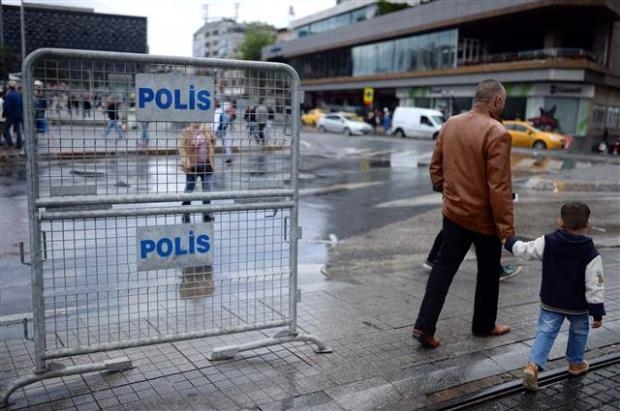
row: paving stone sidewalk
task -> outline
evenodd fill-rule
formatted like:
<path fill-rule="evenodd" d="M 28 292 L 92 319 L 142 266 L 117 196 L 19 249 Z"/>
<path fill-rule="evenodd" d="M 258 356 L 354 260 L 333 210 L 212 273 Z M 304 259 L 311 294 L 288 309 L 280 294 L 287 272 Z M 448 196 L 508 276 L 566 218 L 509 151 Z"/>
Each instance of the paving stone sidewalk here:
<path fill-rule="evenodd" d="M 118 373 L 94 373 L 48 380 L 27 386 L 12 395 L 10 409 L 70 410 L 107 409 L 239 409 L 282 410 L 286 409 L 345 410 L 388 409 L 405 401 L 408 409 L 417 409 L 446 399 L 450 395 L 463 394 L 458 388 L 467 385 L 473 390 L 479 389 L 477 382 L 500 381 L 515 378 L 526 359 L 535 331 L 538 279 L 540 272 L 540 263 L 527 263 L 520 275 L 501 284 L 499 321 L 510 324 L 514 330 L 505 336 L 493 338 L 474 337 L 470 334 L 475 263 L 468 259 L 454 281 L 438 326 L 437 337 L 442 340 L 442 346 L 435 350 L 422 349 L 411 337 L 411 327 L 421 299 L 428 273 L 417 266 L 408 272 L 337 278 L 303 287 L 299 311 L 299 329 L 318 336 L 335 350 L 330 354 L 316 354 L 308 344 L 292 343 L 241 353 L 229 360 L 211 362 L 205 356 L 214 347 L 239 342 L 246 342 L 272 335 L 275 330 L 201 339 L 75 357 L 62 361 L 68 364 L 79 364 L 127 355 L 133 362 L 136 368 Z M 617 349 L 620 339 L 620 253 L 615 249 L 601 251 L 609 272 L 607 278 L 607 314 L 603 328 L 591 332 L 588 357 L 602 350 Z M 29 373 L 32 367 L 33 347 L 30 341 L 16 338 L 2 341 L 0 345 L 0 383 L 3 387 L 18 376 Z M 557 359 L 563 357 L 567 333 L 563 330 L 550 357 Z"/>
<path fill-rule="evenodd" d="M 126 355 L 133 361 L 134 369 L 115 373 L 93 373 L 47 380 L 26 386 L 12 395 L 9 409 L 62 410 L 98 410 L 103 409 L 168 410 L 205 409 L 228 410 L 329 410 L 418 409 L 502 382 L 518 379 L 535 334 L 538 305 L 537 297 L 540 278 L 540 262 L 527 262 L 520 274 L 501 284 L 498 321 L 512 325 L 514 331 L 501 337 L 487 338 L 473 337 L 470 331 L 476 266 L 473 259 L 468 257 L 455 278 L 438 326 L 437 336 L 443 343 L 437 350 L 421 348 L 411 337 L 411 328 L 423 294 L 428 273 L 419 266 L 421 254 L 403 264 L 384 265 L 392 270 L 375 269 L 357 274 L 345 271 L 319 282 L 301 283 L 302 298 L 298 308 L 299 330 L 318 336 L 334 350 L 332 354 L 316 354 L 308 344 L 290 343 L 241 353 L 229 360 L 211 362 L 206 355 L 212 348 L 235 343 L 245 343 L 276 334 L 278 329 L 149 346 L 69 358 L 61 361 L 66 364 L 82 364 Z M 586 359 L 620 350 L 620 249 L 610 241 L 608 246 L 600 248 L 606 272 L 606 316 L 603 328 L 591 331 Z M 21 325 L 0 328 L 0 387 L 33 370 L 33 342 L 21 338 Z M 593 409 L 602 409 L 587 399 L 606 392 L 601 377 L 617 382 L 617 367 L 607 373 L 593 372 L 586 377 L 549 390 L 529 401 L 533 409 L 553 405 L 554 391 L 573 392 Z M 568 330 L 564 327 L 551 354 L 551 367 L 566 367 L 563 359 Z M 418 238 L 409 234 L 412 241 L 427 245 L 439 227 L 421 218 L 424 233 Z M 498 404 L 491 409 L 523 409 L 524 401 Z M 607 392 L 605 407 L 617 398 Z M 377 249 L 377 260 L 384 254 Z"/>

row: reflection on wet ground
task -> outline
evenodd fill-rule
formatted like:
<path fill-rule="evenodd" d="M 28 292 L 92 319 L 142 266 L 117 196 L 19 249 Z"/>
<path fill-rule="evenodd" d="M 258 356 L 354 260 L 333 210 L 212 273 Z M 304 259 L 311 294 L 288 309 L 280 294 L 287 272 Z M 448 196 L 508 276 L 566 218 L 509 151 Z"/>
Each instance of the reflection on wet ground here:
<path fill-rule="evenodd" d="M 210 296 L 214 294 L 215 288 L 213 278 L 213 267 L 209 265 L 203 266 L 187 267 L 182 269 L 179 287 L 179 297 L 184 300 Z"/>

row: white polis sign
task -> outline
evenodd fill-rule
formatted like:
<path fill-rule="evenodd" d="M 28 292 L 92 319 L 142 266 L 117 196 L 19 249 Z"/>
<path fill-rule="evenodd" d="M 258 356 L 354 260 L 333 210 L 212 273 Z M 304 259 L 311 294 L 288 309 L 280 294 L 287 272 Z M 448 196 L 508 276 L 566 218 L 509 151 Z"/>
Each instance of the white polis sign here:
<path fill-rule="evenodd" d="M 147 270 L 165 268 L 181 268 L 198 266 L 213 265 L 213 222 L 208 223 L 168 225 L 164 226 L 149 226 L 137 227 L 136 231 L 137 247 L 137 270 Z"/>
<path fill-rule="evenodd" d="M 193 76 L 177 73 L 154 74 L 150 73 L 137 73 L 136 78 L 136 120 L 141 121 L 199 122 L 212 122 L 214 95 L 214 82 L 212 77 L 206 76 Z"/>

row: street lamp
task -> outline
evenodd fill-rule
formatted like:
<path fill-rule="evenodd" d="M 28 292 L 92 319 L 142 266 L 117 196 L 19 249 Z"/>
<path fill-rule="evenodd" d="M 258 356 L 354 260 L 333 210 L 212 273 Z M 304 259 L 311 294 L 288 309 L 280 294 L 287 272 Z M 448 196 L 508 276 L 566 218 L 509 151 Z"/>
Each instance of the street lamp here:
<path fill-rule="evenodd" d="M 23 0 L 20 0 L 20 22 L 21 40 L 22 64 L 25 59 L 26 53 L 25 27 L 24 8 Z"/>

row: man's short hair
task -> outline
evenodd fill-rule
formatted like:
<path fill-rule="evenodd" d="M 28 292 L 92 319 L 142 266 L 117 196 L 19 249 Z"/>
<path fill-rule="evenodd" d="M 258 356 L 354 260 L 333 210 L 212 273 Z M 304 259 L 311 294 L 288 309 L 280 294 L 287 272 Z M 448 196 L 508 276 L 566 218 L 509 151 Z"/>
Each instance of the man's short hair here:
<path fill-rule="evenodd" d="M 487 102 L 491 102 L 500 92 L 504 91 L 504 87 L 499 81 L 492 79 L 484 80 L 478 84 L 475 94 L 474 101 Z"/>
<path fill-rule="evenodd" d="M 561 218 L 564 224 L 564 227 L 571 230 L 577 230 L 586 227 L 588 223 L 590 214 L 590 210 L 588 206 L 584 203 L 580 202 L 568 202 L 563 205 L 561 209 Z"/>

